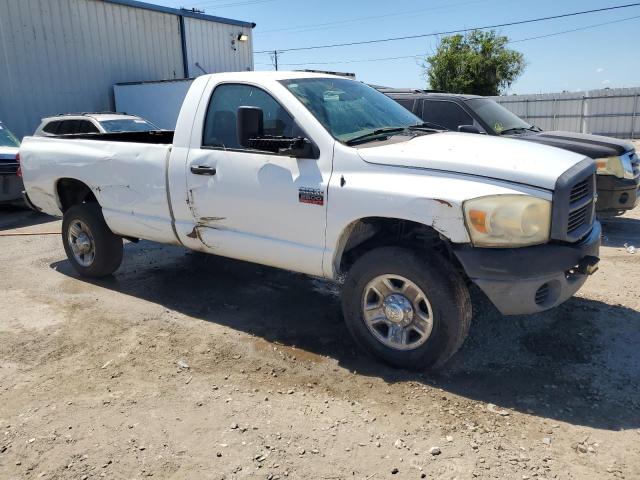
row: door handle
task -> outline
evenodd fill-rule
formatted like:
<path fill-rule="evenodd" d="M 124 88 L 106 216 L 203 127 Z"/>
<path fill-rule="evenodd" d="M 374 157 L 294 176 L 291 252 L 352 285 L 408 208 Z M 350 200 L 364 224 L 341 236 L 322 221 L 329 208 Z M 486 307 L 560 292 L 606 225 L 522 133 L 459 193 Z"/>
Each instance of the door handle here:
<path fill-rule="evenodd" d="M 216 175 L 216 168 L 214 167 L 204 166 L 198 165 L 194 165 L 190 167 L 190 171 L 194 174 L 199 175 L 212 175 L 210 176 Z"/>

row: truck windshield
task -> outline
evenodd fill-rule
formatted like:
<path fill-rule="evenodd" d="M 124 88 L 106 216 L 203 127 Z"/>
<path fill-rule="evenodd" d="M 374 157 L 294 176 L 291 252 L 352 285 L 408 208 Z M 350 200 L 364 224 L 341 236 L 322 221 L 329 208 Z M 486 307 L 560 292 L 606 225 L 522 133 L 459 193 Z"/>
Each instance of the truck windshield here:
<path fill-rule="evenodd" d="M 4 125 L 0 124 L 0 147 L 19 147 L 20 143 L 18 140 Z"/>
<path fill-rule="evenodd" d="M 106 132 L 112 133 L 117 132 L 142 132 L 160 130 L 160 128 L 145 120 L 141 119 L 122 119 L 118 120 L 104 120 L 99 122 Z"/>
<path fill-rule="evenodd" d="M 330 133 L 334 138 L 343 143 L 371 134 L 372 140 L 377 132 L 383 134 L 394 131 L 400 131 L 411 126 L 422 124 L 423 121 L 390 98 L 372 88 L 354 80 L 327 78 L 307 78 L 303 79 L 282 80 L 281 82 L 315 117 Z"/>
<path fill-rule="evenodd" d="M 476 99 L 471 99 L 467 101 L 468 106 L 491 128 L 498 134 L 509 133 L 520 130 L 531 130 L 535 128 L 496 102 L 492 100 L 484 98 L 478 98 Z"/>

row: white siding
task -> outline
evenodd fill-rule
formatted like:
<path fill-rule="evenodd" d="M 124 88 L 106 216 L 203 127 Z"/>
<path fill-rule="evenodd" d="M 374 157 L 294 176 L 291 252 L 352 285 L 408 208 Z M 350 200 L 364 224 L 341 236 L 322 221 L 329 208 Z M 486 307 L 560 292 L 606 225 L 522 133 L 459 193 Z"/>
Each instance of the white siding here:
<path fill-rule="evenodd" d="M 253 70 L 252 33 L 251 28 L 207 21 L 199 19 L 184 17 L 189 76 L 194 77 L 205 74 L 196 64 L 197 62 L 206 73 L 216 73 L 226 71 L 240 71 Z M 248 35 L 249 41 L 241 42 L 236 39 L 240 33 Z M 235 39 L 235 44 L 231 44 Z"/>

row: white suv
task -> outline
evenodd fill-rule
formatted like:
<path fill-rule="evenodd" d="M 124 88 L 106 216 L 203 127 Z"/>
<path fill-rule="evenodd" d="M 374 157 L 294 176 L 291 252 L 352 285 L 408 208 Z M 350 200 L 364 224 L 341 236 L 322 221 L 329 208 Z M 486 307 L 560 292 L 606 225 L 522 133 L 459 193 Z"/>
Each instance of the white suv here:
<path fill-rule="evenodd" d="M 33 136 L 54 136 L 80 134 L 97 133 L 135 132 L 161 130 L 160 128 L 148 121 L 137 116 L 120 113 L 91 113 L 69 114 L 60 115 L 44 118 L 42 122 L 35 132 Z"/>

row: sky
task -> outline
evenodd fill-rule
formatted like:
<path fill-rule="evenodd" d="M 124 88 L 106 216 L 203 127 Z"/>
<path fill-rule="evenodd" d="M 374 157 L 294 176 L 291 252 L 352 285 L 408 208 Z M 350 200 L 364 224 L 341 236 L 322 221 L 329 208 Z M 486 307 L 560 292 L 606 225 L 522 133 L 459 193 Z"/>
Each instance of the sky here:
<path fill-rule="evenodd" d="M 498 24 L 633 3 L 628 0 L 490 0 L 404 0 L 398 3 L 380 0 L 325 0 L 319 1 L 285 0 L 146 0 L 164 6 L 204 9 L 207 14 L 257 23 L 253 33 L 254 52 L 431 33 Z M 511 87 L 507 93 L 524 94 L 640 86 L 640 6 L 516 26 L 499 28 L 498 32 L 514 42 L 509 47 L 523 53 L 527 64 L 524 73 Z M 427 56 L 435 51 L 439 37 L 429 37 L 383 43 L 281 53 L 279 57 L 280 69 L 294 70 L 307 68 L 355 73 L 359 81 L 393 87 L 426 88 L 427 82 L 423 65 Z M 255 53 L 255 70 L 274 70 L 269 54 Z M 524 41 L 520 40 L 606 23 L 617 22 L 551 37 Z"/>

